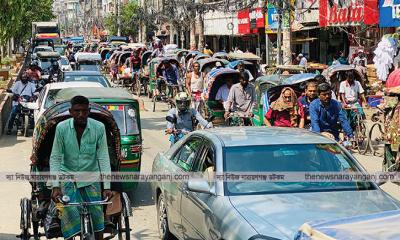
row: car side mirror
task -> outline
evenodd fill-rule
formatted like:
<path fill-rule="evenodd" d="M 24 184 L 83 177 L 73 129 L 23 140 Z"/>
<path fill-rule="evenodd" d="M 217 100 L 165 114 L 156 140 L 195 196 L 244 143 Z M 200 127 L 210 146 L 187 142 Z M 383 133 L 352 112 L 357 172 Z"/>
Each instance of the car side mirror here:
<path fill-rule="evenodd" d="M 203 193 L 208 194 L 215 195 L 215 193 L 214 189 L 210 187 L 209 182 L 204 179 L 197 179 L 195 180 L 189 180 L 187 186 L 188 190 L 194 192 Z"/>

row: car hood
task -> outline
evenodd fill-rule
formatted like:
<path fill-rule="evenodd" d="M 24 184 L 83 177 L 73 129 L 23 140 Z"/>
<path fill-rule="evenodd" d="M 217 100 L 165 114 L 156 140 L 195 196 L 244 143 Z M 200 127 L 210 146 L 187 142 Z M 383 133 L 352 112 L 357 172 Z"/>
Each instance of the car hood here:
<path fill-rule="evenodd" d="M 362 215 L 384 211 L 400 209 L 400 203 L 387 196 L 386 194 L 379 190 L 370 190 L 368 191 L 353 191 L 331 192 L 300 193 L 284 194 L 260 195 L 230 196 L 231 203 L 235 208 L 259 234 L 266 235 L 274 228 L 282 233 L 278 238 L 285 239 L 293 239 L 301 225 L 307 222 L 319 220 L 329 220 L 351 216 Z"/>

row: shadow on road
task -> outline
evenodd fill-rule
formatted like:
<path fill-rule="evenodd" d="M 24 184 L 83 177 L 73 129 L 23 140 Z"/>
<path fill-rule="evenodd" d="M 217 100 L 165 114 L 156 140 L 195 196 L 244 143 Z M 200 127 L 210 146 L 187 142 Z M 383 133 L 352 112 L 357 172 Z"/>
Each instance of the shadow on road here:
<path fill-rule="evenodd" d="M 3 240 L 15 240 L 17 239 L 16 236 L 17 235 L 19 234 L 14 234 L 0 233 L 0 239 Z"/>
<path fill-rule="evenodd" d="M 142 129 L 157 130 L 165 130 L 166 126 L 166 122 L 165 117 L 160 117 L 158 118 L 145 118 L 141 119 Z"/>
<path fill-rule="evenodd" d="M 0 147 L 11 147 L 20 143 L 27 141 L 29 138 L 17 137 L 14 131 L 12 135 L 5 135 L 1 136 L 0 141 Z M 2 239 L 1 237 L 0 239 Z"/>
<path fill-rule="evenodd" d="M 140 182 L 135 192 L 133 192 L 131 196 L 130 196 L 132 200 L 132 206 L 135 207 L 151 206 L 155 204 L 153 199 L 152 198 L 152 194 L 151 183 L 149 182 Z"/>

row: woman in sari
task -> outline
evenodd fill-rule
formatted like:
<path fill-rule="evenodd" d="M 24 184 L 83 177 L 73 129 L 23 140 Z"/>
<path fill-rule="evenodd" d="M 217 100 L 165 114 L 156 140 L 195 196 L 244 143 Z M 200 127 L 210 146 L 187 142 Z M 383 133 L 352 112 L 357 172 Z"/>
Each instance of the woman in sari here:
<path fill-rule="evenodd" d="M 294 91 L 289 87 L 285 87 L 281 92 L 280 97 L 276 101 L 272 102 L 271 106 L 266 114 L 264 119 L 264 123 L 266 126 L 289 127 L 295 127 L 304 128 L 304 113 L 299 105 L 297 101 L 297 97 Z"/>

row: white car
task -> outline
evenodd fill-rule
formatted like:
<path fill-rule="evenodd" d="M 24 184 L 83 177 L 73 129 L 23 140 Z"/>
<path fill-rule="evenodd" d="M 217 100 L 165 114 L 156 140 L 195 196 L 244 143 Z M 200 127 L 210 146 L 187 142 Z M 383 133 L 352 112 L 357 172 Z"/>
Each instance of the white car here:
<path fill-rule="evenodd" d="M 32 53 L 32 58 L 36 58 L 37 52 L 54 52 L 54 49 L 52 47 L 48 46 L 44 46 L 40 45 L 40 46 L 35 47 Z"/>
<path fill-rule="evenodd" d="M 51 106 L 55 104 L 54 99 L 54 98 L 58 92 L 62 89 L 68 88 L 83 87 L 93 88 L 94 87 L 102 87 L 104 86 L 99 83 L 95 82 L 58 82 L 56 83 L 46 84 L 39 94 L 37 101 L 35 102 L 33 107 L 34 111 L 34 116 L 35 124 L 42 114 Z"/>
<path fill-rule="evenodd" d="M 67 57 L 63 56 L 62 55 L 59 61 L 59 64 L 62 71 L 71 71 L 73 70 Z"/>

